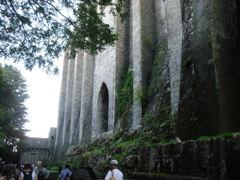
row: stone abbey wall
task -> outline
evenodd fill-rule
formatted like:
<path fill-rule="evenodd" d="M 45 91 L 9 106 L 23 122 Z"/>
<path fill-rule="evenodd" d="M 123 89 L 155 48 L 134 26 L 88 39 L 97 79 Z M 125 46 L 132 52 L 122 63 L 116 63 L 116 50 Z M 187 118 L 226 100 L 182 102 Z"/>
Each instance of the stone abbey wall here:
<path fill-rule="evenodd" d="M 54 149 L 55 160 L 63 155 L 69 146 L 86 144 L 99 138 L 109 137 L 124 128 L 120 125 L 125 119 L 117 114 L 118 103 L 117 98 L 117 91 L 120 87 L 123 68 L 133 72 L 133 91 L 134 97 L 127 116 L 127 125 L 129 133 L 140 127 L 149 124 L 143 120 L 150 116 L 161 121 L 160 112 L 169 110 L 168 118 L 174 118 L 174 126 L 170 136 L 178 137 L 182 140 L 195 139 L 200 136 L 211 136 L 227 132 L 238 132 L 240 128 L 239 94 L 240 86 L 240 77 L 239 44 L 240 16 L 238 10 L 240 3 L 236 0 L 126 0 L 126 9 L 129 13 L 129 18 L 121 23 L 119 17 L 107 15 L 105 21 L 112 25 L 120 36 L 114 47 L 109 47 L 94 57 L 80 50 L 75 59 L 68 59 L 66 54 L 64 60 L 61 92 L 59 106 L 58 124 Z M 138 100 L 139 91 L 150 91 L 151 88 L 155 91 L 147 97 L 145 105 Z M 106 7 L 104 11 L 108 12 L 110 8 Z"/>
<path fill-rule="evenodd" d="M 138 179 L 155 180 L 159 179 L 164 180 L 181 180 L 179 179 L 186 180 L 216 180 L 222 180 L 239 179 L 240 175 L 239 169 L 240 165 L 239 163 L 240 157 L 239 153 L 240 149 L 240 142 L 239 135 L 235 134 L 234 136 L 230 137 L 223 137 L 204 140 L 197 140 L 158 146 L 140 147 L 139 153 L 137 167 L 129 160 L 128 165 L 132 165 L 132 168 L 135 168 L 135 172 L 149 172 L 147 173 L 135 173 L 131 175 L 133 179 Z"/>
<path fill-rule="evenodd" d="M 37 161 L 42 160 L 43 162 L 48 161 L 49 161 L 50 152 L 48 146 L 48 139 L 46 138 L 28 138 L 27 143 L 28 141 L 29 146 L 25 148 L 21 154 L 20 161 L 20 163 L 24 163 L 28 162 L 33 164 L 36 165 Z"/>
<path fill-rule="evenodd" d="M 50 160 L 52 153 L 56 136 L 56 128 L 51 127 L 49 133 L 49 137 L 47 138 L 42 138 L 28 137 L 26 142 L 27 144 L 26 146 L 22 151 L 20 158 L 20 162 L 18 163 L 24 163 L 28 162 L 33 164 L 36 166 L 37 161 L 41 161 L 43 162 L 43 166 L 46 166 L 50 164 Z"/>

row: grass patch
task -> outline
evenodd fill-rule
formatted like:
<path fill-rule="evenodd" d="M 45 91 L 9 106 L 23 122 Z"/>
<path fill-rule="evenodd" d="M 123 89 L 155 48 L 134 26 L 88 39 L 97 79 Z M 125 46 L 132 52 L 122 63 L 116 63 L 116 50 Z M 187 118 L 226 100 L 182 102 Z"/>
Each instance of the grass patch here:
<path fill-rule="evenodd" d="M 90 156 L 94 156 L 98 154 L 102 154 L 103 152 L 104 147 L 98 147 L 100 148 L 96 148 L 96 149 L 91 151 L 88 155 L 88 156 L 92 157 Z"/>
<path fill-rule="evenodd" d="M 135 139 L 135 140 L 123 142 L 124 143 L 114 143 L 115 146 L 116 144 L 116 148 L 120 147 L 129 146 L 127 145 L 135 144 L 139 143 L 138 139 Z"/>
<path fill-rule="evenodd" d="M 151 146 L 161 145 L 172 144 L 174 142 L 161 142 L 159 143 L 151 144 Z"/>
<path fill-rule="evenodd" d="M 225 134 L 221 134 L 214 136 L 202 136 L 198 138 L 198 140 L 202 140 L 215 138 L 222 137 L 230 137 L 234 135 L 236 133 L 223 133 Z"/>

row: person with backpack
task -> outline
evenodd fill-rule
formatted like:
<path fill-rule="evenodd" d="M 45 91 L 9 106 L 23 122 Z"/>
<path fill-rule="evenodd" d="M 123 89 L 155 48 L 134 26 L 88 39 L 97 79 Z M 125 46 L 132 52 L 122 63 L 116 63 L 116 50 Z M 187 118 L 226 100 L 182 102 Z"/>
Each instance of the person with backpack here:
<path fill-rule="evenodd" d="M 123 180 L 123 174 L 118 168 L 118 161 L 116 160 L 111 160 L 110 165 L 110 169 L 107 174 L 105 178 L 103 179 L 108 180 Z"/>
<path fill-rule="evenodd" d="M 37 177 L 35 173 L 32 169 L 32 168 L 31 164 L 27 163 L 25 164 L 24 165 L 24 169 L 21 173 L 18 179 L 19 180 L 37 180 Z"/>
<path fill-rule="evenodd" d="M 42 167 L 42 163 L 43 162 L 39 161 L 37 162 L 37 166 L 34 170 L 34 171 L 36 175 L 38 180 L 44 180 L 48 178 L 50 174 L 50 172 L 46 169 Z"/>
<path fill-rule="evenodd" d="M 98 179 L 94 172 L 92 167 L 90 166 L 83 166 L 85 167 L 80 167 L 78 168 L 73 172 L 71 177 L 70 180 L 98 180 Z"/>
<path fill-rule="evenodd" d="M 69 165 L 65 165 L 65 169 L 61 172 L 59 176 L 60 178 L 60 180 L 70 180 L 70 178 L 72 174 L 72 172 L 70 170 L 70 166 Z"/>

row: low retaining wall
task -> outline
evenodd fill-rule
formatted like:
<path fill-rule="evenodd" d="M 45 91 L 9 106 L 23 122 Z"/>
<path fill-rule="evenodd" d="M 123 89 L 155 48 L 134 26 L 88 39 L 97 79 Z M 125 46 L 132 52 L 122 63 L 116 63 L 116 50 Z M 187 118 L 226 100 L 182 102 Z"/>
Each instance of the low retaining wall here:
<path fill-rule="evenodd" d="M 139 152 L 138 160 L 136 169 L 138 172 L 133 173 L 131 178 L 144 179 L 200 179 L 212 179 L 221 180 L 240 179 L 240 137 L 236 133 L 236 136 L 231 137 L 211 138 L 213 139 L 201 140 L 189 141 L 164 145 L 146 147 L 142 147 Z"/>

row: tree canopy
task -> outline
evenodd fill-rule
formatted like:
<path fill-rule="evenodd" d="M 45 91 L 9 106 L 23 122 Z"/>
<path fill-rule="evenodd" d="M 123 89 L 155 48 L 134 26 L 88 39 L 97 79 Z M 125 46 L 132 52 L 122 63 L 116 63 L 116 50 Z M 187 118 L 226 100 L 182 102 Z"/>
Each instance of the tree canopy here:
<path fill-rule="evenodd" d="M 58 73 L 58 69 L 54 64 L 54 60 L 56 60 L 60 57 L 62 52 L 68 48 L 70 51 L 70 55 L 73 59 L 77 50 L 81 49 L 86 51 L 92 55 L 95 55 L 105 49 L 106 46 L 112 46 L 118 37 L 118 33 L 114 33 L 113 28 L 103 22 L 104 12 L 98 7 L 107 6 L 111 6 L 110 11 L 113 15 L 120 14 L 123 20 L 126 16 L 126 13 L 122 12 L 124 0 L 118 0 L 116 4 L 109 0 L 61 0 L 57 2 L 53 0 L 0 0 L 0 10 L 1 14 L 0 19 L 0 58 L 9 59 L 15 62 L 22 61 L 27 69 L 31 70 L 35 65 L 47 72 Z"/>
<path fill-rule="evenodd" d="M 28 99 L 27 90 L 27 86 L 25 80 L 17 69 L 10 65 L 5 65 L 3 68 L 0 64 L 0 154 L 3 154 L 3 149 L 12 152 L 14 147 L 18 147 L 22 140 L 26 137 L 26 133 L 28 130 L 24 128 L 25 123 L 28 122 L 26 117 L 27 113 L 27 109 L 24 104 L 25 100 Z"/>

